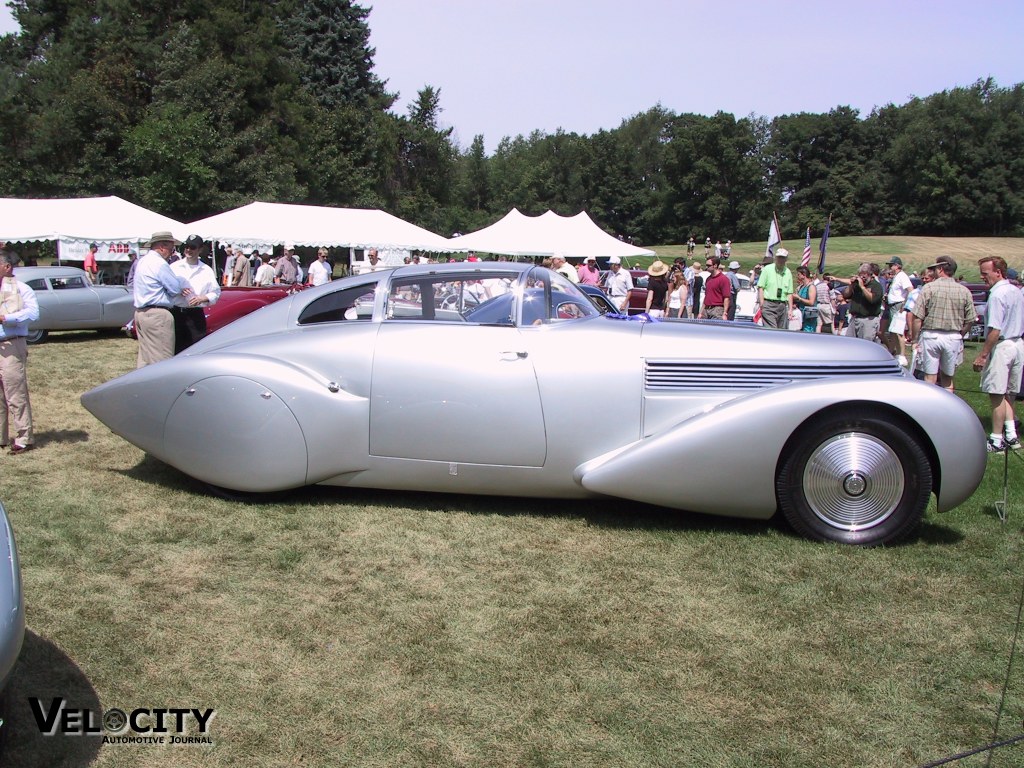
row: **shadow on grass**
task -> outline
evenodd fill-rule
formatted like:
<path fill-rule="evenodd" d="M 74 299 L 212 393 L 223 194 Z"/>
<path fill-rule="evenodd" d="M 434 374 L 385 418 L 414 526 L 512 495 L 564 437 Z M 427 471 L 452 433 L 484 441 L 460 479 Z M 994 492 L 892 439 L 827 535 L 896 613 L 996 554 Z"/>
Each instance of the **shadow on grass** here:
<path fill-rule="evenodd" d="M 41 733 L 28 698 L 38 698 L 42 707 L 48 710 L 54 698 L 64 697 L 67 709 L 90 709 L 93 713 L 93 722 L 100 723 L 102 716 L 100 701 L 89 680 L 79 667 L 53 643 L 28 630 L 8 693 L 8 708 L 3 728 L 6 732 L 3 752 L 0 758 L 4 766 L 20 766 L 26 768 L 51 768 L 57 766 L 72 768 L 90 765 L 96 758 L 101 746 L 101 736 L 62 735 L 58 732 L 52 736 Z"/>
<path fill-rule="evenodd" d="M 89 441 L 89 433 L 83 430 L 53 430 L 41 432 L 36 432 L 34 437 L 37 448 L 51 444 L 66 443 L 80 443 Z"/>
<path fill-rule="evenodd" d="M 76 344 L 93 342 L 98 339 L 125 335 L 120 328 L 74 331 L 50 331 L 44 341 L 30 346 L 33 350 L 44 346 L 48 346 L 64 344 Z"/>
<path fill-rule="evenodd" d="M 266 494 L 238 492 L 217 488 L 186 475 L 147 454 L 136 466 L 119 472 L 148 484 L 208 496 L 215 496 L 240 503 L 280 506 L 300 504 L 400 507 L 422 512 L 444 511 L 480 515 L 557 517 L 584 521 L 591 525 L 611 529 L 669 532 L 719 533 L 748 536 L 782 535 L 799 541 L 803 538 L 792 530 L 780 513 L 767 520 L 722 517 L 661 507 L 623 499 L 557 499 L 459 494 L 340 487 L 315 485 Z M 953 545 L 964 539 L 961 533 L 932 519 L 924 521 L 915 534 L 891 546 L 903 546 L 917 543 L 933 545 Z"/>

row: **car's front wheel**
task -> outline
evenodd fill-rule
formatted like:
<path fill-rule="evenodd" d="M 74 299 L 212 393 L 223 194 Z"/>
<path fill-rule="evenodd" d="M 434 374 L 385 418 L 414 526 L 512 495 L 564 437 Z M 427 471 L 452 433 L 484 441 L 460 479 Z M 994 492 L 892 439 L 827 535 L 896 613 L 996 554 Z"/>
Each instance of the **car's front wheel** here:
<path fill-rule="evenodd" d="M 932 485 L 931 467 L 926 454 L 916 439 L 888 420 L 846 412 L 819 416 L 806 423 L 790 442 L 776 481 L 776 493 L 783 515 L 796 531 L 812 539 L 867 546 L 891 543 L 907 535 L 918 526 L 927 506 Z"/>
<path fill-rule="evenodd" d="M 46 339 L 48 332 L 44 330 L 34 329 L 30 329 L 26 338 L 26 342 L 29 344 L 36 344 L 40 343 Z"/>

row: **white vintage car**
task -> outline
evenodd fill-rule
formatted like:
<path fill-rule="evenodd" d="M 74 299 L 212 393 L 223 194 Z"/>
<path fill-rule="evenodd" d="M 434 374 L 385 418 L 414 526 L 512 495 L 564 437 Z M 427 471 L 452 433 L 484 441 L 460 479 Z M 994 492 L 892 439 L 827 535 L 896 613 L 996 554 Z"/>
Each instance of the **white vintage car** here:
<path fill-rule="evenodd" d="M 163 461 L 214 486 L 245 492 L 277 491 L 309 484 L 480 494 L 575 498 L 614 497 L 702 513 L 766 519 L 780 510 L 796 530 L 812 538 L 864 545 L 892 542 L 914 530 L 933 493 L 942 512 L 968 499 L 984 475 L 985 435 L 976 414 L 958 397 L 908 377 L 883 347 L 858 339 L 783 331 L 727 322 L 678 320 L 651 322 L 600 313 L 576 286 L 551 270 L 526 264 L 484 262 L 404 267 L 348 278 L 301 292 L 239 319 L 172 359 L 130 373 L 83 394 L 82 404 L 116 433 Z"/>

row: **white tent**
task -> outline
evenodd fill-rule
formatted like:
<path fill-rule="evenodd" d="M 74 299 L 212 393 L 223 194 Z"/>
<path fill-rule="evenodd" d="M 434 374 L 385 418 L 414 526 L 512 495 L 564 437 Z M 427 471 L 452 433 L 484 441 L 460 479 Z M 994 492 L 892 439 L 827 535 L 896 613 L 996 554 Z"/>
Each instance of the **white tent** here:
<path fill-rule="evenodd" d="M 514 208 L 504 217 L 489 227 L 448 240 L 452 247 L 460 251 L 477 251 L 518 256 L 546 256 L 561 255 L 569 259 L 589 256 L 602 257 L 618 256 L 624 258 L 655 255 L 653 251 L 633 246 L 606 233 L 584 212 L 571 217 L 564 217 L 550 211 L 536 217 L 528 217 Z"/>
<path fill-rule="evenodd" d="M 432 252 L 450 252 L 456 249 L 443 237 L 380 210 L 352 209 L 277 203 L 255 202 L 248 205 L 193 222 L 187 226 L 188 231 L 204 238 L 231 244 L 246 250 L 290 242 L 298 246 L 318 246 L 399 251 L 420 250 Z"/>
<path fill-rule="evenodd" d="M 0 240 L 15 243 L 57 240 L 61 258 L 81 259 L 90 243 L 94 242 L 101 246 L 98 255 L 99 259 L 126 261 L 128 247 L 138 248 L 140 243 L 148 240 L 154 232 L 168 230 L 179 236 L 183 229 L 183 223 L 156 213 L 115 196 L 69 199 L 34 199 L 0 198 Z"/>

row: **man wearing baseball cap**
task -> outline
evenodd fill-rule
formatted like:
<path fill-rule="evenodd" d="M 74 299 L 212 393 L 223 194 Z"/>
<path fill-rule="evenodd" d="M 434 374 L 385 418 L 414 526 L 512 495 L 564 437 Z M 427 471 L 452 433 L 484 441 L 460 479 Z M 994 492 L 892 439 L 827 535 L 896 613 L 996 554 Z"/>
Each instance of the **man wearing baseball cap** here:
<path fill-rule="evenodd" d="M 171 271 L 187 281 L 192 290 L 192 295 L 188 297 L 175 297 L 171 311 L 175 321 L 175 354 L 179 353 L 207 335 L 207 327 L 204 307 L 211 306 L 219 300 L 221 293 L 221 288 L 211 267 L 203 262 L 200 257 L 204 243 L 199 235 L 191 235 L 183 243 L 185 257 L 171 265 Z"/>
<path fill-rule="evenodd" d="M 887 295 L 887 328 L 896 328 L 887 332 L 887 346 L 890 352 L 897 356 L 898 363 L 905 368 L 909 365 L 905 352 L 905 335 L 898 322 L 894 324 L 903 314 L 906 300 L 913 289 L 913 285 L 908 275 L 904 272 L 902 261 L 899 256 L 894 256 L 888 263 L 891 273 Z"/>
<path fill-rule="evenodd" d="M 977 318 L 970 290 L 953 279 L 957 266 L 955 260 L 948 256 L 939 256 L 934 264 L 926 268 L 935 270 L 936 279 L 922 287 L 911 314 L 911 339 L 917 342 L 917 349 L 922 358 L 925 380 L 952 391 L 954 374 L 957 366 L 963 360 L 964 338 Z"/>
<path fill-rule="evenodd" d="M 779 247 L 774 253 L 774 265 L 762 269 L 757 285 L 762 322 L 765 327 L 780 328 L 788 328 L 788 321 L 793 308 L 791 296 L 794 292 L 793 274 L 786 265 L 789 255 L 787 249 Z"/>
<path fill-rule="evenodd" d="M 620 256 L 612 256 L 609 260 L 609 270 L 604 280 L 604 288 L 612 302 L 621 313 L 626 313 L 628 309 L 628 302 L 629 294 L 633 287 L 633 282 L 629 271 L 622 269 Z"/>

